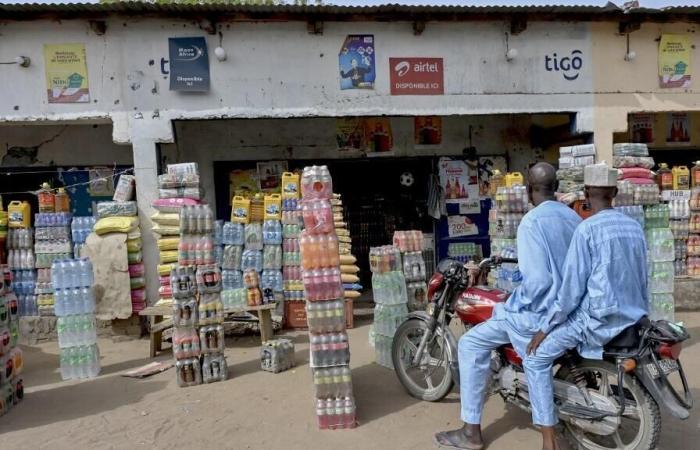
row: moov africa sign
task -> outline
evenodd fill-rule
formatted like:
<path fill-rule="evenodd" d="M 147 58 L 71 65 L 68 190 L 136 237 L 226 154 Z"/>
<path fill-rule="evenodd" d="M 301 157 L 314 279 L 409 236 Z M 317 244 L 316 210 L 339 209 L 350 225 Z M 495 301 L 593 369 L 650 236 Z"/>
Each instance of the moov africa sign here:
<path fill-rule="evenodd" d="M 391 95 L 440 95 L 444 94 L 444 82 L 443 59 L 439 58 L 408 57 L 406 58 L 390 58 L 390 73 Z"/>

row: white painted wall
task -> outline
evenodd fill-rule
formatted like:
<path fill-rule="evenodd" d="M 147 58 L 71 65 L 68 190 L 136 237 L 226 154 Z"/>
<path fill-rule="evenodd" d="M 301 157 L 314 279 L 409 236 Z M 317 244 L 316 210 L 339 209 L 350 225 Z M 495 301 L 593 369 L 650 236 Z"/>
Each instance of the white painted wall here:
<path fill-rule="evenodd" d="M 132 165 L 133 159 L 131 145 L 117 145 L 112 140 L 112 124 L 67 124 L 61 125 L 13 124 L 0 125 L 0 165 L 7 166 L 17 166 L 6 161 L 2 162 L 9 149 L 15 147 L 37 147 L 37 160 L 32 166 L 65 165 Z"/>
<path fill-rule="evenodd" d="M 206 36 L 211 54 L 220 37 L 207 35 L 194 24 L 186 21 L 153 19 L 108 19 L 106 35 L 96 36 L 84 21 L 37 22 L 9 22 L 0 24 L 3 44 L 0 48 L 0 60 L 8 60 L 19 54 L 31 57 L 32 67 L 4 66 L 0 68 L 0 119 L 103 117 L 119 112 L 160 110 L 162 116 L 175 118 L 321 116 L 365 115 L 478 114 L 509 112 L 586 111 L 592 106 L 592 70 L 589 25 L 566 23 L 529 23 L 526 32 L 510 38 L 510 46 L 518 50 L 520 56 L 510 63 L 505 60 L 505 22 L 429 23 L 423 35 L 414 37 L 410 23 L 360 23 L 326 22 L 323 35 L 308 35 L 305 22 L 269 23 L 234 23 L 223 27 L 223 43 L 229 55 L 228 61 L 219 62 L 210 54 L 212 88 L 208 94 L 168 92 L 168 78 L 160 74 L 160 59 L 167 56 L 167 37 L 186 36 Z M 43 43 L 81 42 L 86 44 L 91 104 L 47 104 L 45 89 Z M 389 96 L 389 57 L 443 56 L 445 67 L 445 96 Z M 377 79 L 375 91 L 343 91 L 339 90 L 338 53 L 347 34 L 374 33 L 376 43 Z M 582 50 L 583 65 L 576 81 L 566 81 L 561 72 L 545 70 L 545 54 L 570 55 L 572 50 Z"/>

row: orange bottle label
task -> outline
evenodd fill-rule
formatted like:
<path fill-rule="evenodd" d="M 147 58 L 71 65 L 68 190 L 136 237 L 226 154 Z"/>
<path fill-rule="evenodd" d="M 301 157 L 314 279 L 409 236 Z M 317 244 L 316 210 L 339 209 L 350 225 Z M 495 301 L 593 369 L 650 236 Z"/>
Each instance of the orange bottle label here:
<path fill-rule="evenodd" d="M 673 184 L 673 180 L 672 173 L 662 173 L 661 176 L 661 181 L 662 185 L 671 185 Z"/>

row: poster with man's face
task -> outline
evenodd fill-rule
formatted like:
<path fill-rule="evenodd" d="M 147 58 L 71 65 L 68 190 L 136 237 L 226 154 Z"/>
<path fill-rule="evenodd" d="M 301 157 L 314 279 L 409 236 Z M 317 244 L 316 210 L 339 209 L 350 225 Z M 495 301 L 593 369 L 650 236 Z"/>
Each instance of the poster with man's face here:
<path fill-rule="evenodd" d="M 375 67 L 374 39 L 373 35 L 348 35 L 339 53 L 340 90 L 355 89 L 373 89 L 376 75 Z"/>

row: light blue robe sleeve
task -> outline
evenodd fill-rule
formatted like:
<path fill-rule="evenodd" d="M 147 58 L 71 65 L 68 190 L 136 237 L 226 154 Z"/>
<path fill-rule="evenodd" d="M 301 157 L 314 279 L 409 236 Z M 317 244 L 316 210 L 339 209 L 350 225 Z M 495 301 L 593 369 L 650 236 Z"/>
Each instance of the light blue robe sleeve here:
<path fill-rule="evenodd" d="M 520 290 L 518 298 L 528 299 L 528 303 L 534 300 L 544 297 L 551 288 L 553 283 L 551 274 L 550 261 L 542 232 L 540 228 L 531 223 L 519 227 L 517 233 L 518 265 L 520 271 L 522 275 L 522 282 L 518 289 Z"/>
<path fill-rule="evenodd" d="M 566 320 L 570 313 L 578 307 L 587 292 L 587 284 L 592 268 L 592 258 L 588 244 L 588 236 L 579 229 L 574 234 L 568 250 L 564 265 L 562 286 L 554 302 L 549 307 L 547 313 L 540 324 L 540 330 L 545 333 L 549 333 L 552 329 Z"/>

